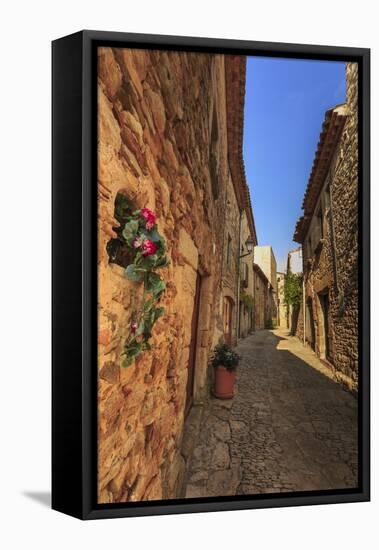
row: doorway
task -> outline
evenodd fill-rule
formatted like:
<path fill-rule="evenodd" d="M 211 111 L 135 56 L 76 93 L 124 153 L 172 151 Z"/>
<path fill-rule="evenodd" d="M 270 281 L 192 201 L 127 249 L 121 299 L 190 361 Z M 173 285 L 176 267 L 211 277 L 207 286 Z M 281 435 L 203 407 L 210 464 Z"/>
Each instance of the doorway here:
<path fill-rule="evenodd" d="M 307 301 L 306 308 L 306 340 L 313 350 L 315 350 L 315 332 L 313 312 L 313 308 L 311 299 L 310 297 Z"/>
<path fill-rule="evenodd" d="M 231 297 L 224 297 L 223 304 L 223 324 L 224 342 L 231 347 L 232 343 L 232 326 L 233 304 Z"/>
<path fill-rule="evenodd" d="M 321 358 L 328 359 L 326 360 L 331 361 L 331 348 L 332 350 L 329 318 L 329 296 L 328 291 L 324 291 L 318 295 L 319 297 L 321 315 L 320 332 L 320 346 L 319 344 Z"/>

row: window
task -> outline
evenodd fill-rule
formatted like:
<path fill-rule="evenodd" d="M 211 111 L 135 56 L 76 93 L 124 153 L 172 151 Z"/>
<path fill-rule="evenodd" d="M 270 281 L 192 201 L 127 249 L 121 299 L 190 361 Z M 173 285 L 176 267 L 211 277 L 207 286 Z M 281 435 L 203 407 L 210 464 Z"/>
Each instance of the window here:
<path fill-rule="evenodd" d="M 241 284 L 243 288 L 247 288 L 248 287 L 249 277 L 249 270 L 248 265 L 247 263 L 243 263 L 241 266 L 240 276 L 241 282 Z"/>
<path fill-rule="evenodd" d="M 318 235 L 318 239 L 322 239 L 324 237 L 323 218 L 323 212 L 321 206 L 317 214 L 317 221 Z"/>

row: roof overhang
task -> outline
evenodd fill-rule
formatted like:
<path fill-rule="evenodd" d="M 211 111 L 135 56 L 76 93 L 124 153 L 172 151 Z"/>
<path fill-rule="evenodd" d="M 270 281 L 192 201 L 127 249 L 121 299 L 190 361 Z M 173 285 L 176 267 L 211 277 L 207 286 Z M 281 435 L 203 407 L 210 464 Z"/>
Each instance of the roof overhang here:
<path fill-rule="evenodd" d="M 347 107 L 345 103 L 327 111 L 325 117 L 315 155 L 311 172 L 305 193 L 302 206 L 304 213 L 297 222 L 293 239 L 295 242 L 302 243 L 304 242 L 320 193 L 322 189 L 332 160 L 344 126 L 347 115 Z"/>
<path fill-rule="evenodd" d="M 225 55 L 226 102 L 227 118 L 228 156 L 229 166 L 234 187 L 237 199 L 240 209 L 245 210 L 252 239 L 257 243 L 257 237 L 251 202 L 249 189 L 246 180 L 245 170 L 243 156 L 243 135 L 244 113 L 246 74 L 246 57 L 239 55 Z"/>

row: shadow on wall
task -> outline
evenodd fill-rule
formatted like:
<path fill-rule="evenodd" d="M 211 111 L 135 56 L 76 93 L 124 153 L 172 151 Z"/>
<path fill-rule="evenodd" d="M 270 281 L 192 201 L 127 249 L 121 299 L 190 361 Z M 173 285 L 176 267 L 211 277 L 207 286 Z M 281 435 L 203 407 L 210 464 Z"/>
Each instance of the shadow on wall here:
<path fill-rule="evenodd" d="M 292 310 L 291 315 L 290 330 L 290 334 L 292 335 L 296 335 L 297 327 L 299 318 L 300 308 L 298 307 L 293 307 Z"/>

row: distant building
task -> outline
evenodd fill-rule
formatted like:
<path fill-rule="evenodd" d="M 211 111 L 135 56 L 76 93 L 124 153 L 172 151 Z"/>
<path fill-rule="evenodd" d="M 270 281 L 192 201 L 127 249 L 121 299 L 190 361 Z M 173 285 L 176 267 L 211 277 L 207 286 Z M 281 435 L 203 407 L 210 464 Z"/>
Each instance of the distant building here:
<path fill-rule="evenodd" d="M 279 327 L 284 328 L 288 328 L 288 308 L 285 302 L 284 297 L 284 293 L 285 273 L 281 272 L 277 272 L 277 306 L 278 310 L 277 317 L 277 323 Z"/>
<path fill-rule="evenodd" d="M 267 278 L 269 285 L 268 289 L 267 316 L 267 325 L 275 324 L 277 319 L 277 263 L 271 246 L 254 246 L 254 262 L 261 270 Z"/>
<path fill-rule="evenodd" d="M 269 294 L 270 295 L 271 284 L 260 266 L 255 263 L 253 264 L 254 274 L 254 330 L 260 330 L 266 328 L 271 317 L 271 310 L 269 306 L 270 302 Z"/>
<path fill-rule="evenodd" d="M 303 271 L 303 259 L 302 248 L 301 246 L 297 248 L 290 251 L 289 251 L 288 255 L 287 264 L 287 272 L 290 272 L 296 274 L 301 274 Z"/>
<path fill-rule="evenodd" d="M 301 339 L 303 339 L 303 323 L 304 319 L 303 310 L 303 300 L 301 300 L 300 304 L 296 306 L 290 305 L 286 305 L 287 326 L 292 334 L 297 336 Z M 303 255 L 301 246 L 298 247 L 288 252 L 286 274 L 292 274 L 302 277 L 303 271 Z M 284 286 L 285 278 L 284 276 L 283 287 L 283 295 L 284 293 Z"/>
<path fill-rule="evenodd" d="M 337 378 L 351 389 L 356 390 L 358 385 L 358 121 L 357 108 L 358 86 L 358 67 L 356 63 L 346 63 L 347 102 L 326 112 L 311 174 L 303 201 L 304 214 L 297 223 L 294 240 L 302 245 L 305 295 L 305 340 L 332 370 Z"/>

